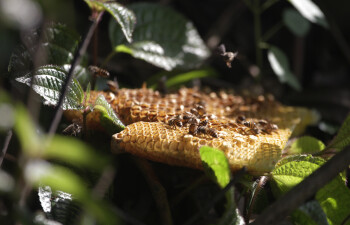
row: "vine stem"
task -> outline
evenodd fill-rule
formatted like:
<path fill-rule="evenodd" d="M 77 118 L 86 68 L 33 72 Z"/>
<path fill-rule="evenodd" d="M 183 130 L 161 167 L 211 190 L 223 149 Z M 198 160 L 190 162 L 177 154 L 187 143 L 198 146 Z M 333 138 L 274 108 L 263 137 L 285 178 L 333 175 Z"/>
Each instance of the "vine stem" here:
<path fill-rule="evenodd" d="M 262 212 L 259 216 L 252 224 L 253 225 L 257 224 L 261 225 L 276 224 L 280 221 L 287 216 L 300 205 L 313 196 L 316 192 L 333 179 L 341 172 L 345 170 L 349 166 L 350 162 L 350 145 L 329 160 L 313 173 L 293 188 L 274 203 Z"/>
<path fill-rule="evenodd" d="M 64 101 L 65 96 L 67 95 L 68 89 L 73 77 L 73 72 L 75 68 L 80 62 L 83 54 L 85 54 L 87 48 L 93 35 L 94 31 L 96 28 L 101 18 L 103 13 L 101 12 L 96 19 L 94 19 L 82 43 L 76 52 L 73 59 L 70 69 L 66 78 L 63 84 L 60 97 L 58 103 L 56 107 L 56 112 L 53 120 L 50 127 L 49 131 L 49 135 L 53 135 L 56 131 L 63 112 L 62 106 Z"/>

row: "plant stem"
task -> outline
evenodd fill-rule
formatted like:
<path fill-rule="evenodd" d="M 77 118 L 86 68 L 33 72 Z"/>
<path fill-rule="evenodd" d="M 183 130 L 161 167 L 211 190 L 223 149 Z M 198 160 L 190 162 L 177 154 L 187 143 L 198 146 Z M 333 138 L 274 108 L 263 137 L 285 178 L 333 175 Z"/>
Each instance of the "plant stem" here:
<path fill-rule="evenodd" d="M 101 67 L 105 67 L 106 65 L 112 58 L 116 53 L 116 51 L 114 50 L 112 50 L 105 59 L 102 63 Z"/>
<path fill-rule="evenodd" d="M 7 151 L 10 141 L 12 137 L 12 130 L 9 130 L 6 135 L 3 147 L 1 152 L 0 159 L 0 169 L 2 164 L 2 163 Z"/>
<path fill-rule="evenodd" d="M 93 64 L 96 65 L 97 65 L 98 51 L 98 25 L 97 25 L 94 31 L 93 38 Z M 93 91 L 95 89 L 96 79 L 97 78 L 95 73 L 93 73 L 91 85 Z"/>
<path fill-rule="evenodd" d="M 49 131 L 49 135 L 53 135 L 55 133 L 63 112 L 62 106 L 64 101 L 64 99 L 68 91 L 68 88 L 71 82 L 72 81 L 74 68 L 79 64 L 82 56 L 85 53 L 95 29 L 97 26 L 102 16 L 101 12 L 97 18 L 97 19 L 93 20 L 93 21 L 82 43 L 75 53 L 71 66 L 62 88 L 60 97 L 58 103 L 56 107 L 56 113 L 50 127 Z"/>
<path fill-rule="evenodd" d="M 262 49 L 260 48 L 261 36 L 261 22 L 260 13 L 261 15 L 259 0 L 254 0 L 253 12 L 254 20 L 254 25 L 255 39 L 256 57 L 256 63 L 260 70 L 258 75 L 256 78 L 257 81 L 261 79 L 262 64 L 262 60 L 263 56 L 262 53 Z"/>
<path fill-rule="evenodd" d="M 261 41 L 264 42 L 268 41 L 272 36 L 276 34 L 276 32 L 278 32 L 284 25 L 282 21 L 279 22 L 272 27 L 266 32 L 265 33 L 261 38 Z"/>
<path fill-rule="evenodd" d="M 276 224 L 287 216 L 300 205 L 313 196 L 316 192 L 333 179 L 341 172 L 345 170 L 349 166 L 350 162 L 350 148 L 349 146 L 343 150 L 333 157 L 314 172 L 297 185 L 262 212 L 256 220 L 251 225 L 257 224 L 261 225 Z"/>
<path fill-rule="evenodd" d="M 261 7 L 261 12 L 265 11 L 266 10 L 279 1 L 280 0 L 269 0 L 265 2 Z"/>

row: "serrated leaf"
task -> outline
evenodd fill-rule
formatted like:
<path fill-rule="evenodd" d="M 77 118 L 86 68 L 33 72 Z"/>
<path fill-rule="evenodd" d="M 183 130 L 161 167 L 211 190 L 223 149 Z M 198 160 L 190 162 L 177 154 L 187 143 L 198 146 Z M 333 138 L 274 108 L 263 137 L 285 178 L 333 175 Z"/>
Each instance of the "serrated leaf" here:
<path fill-rule="evenodd" d="M 339 150 L 341 150 L 350 144 L 350 114 L 349 114 L 343 123 L 336 136 L 332 141 L 331 144 L 326 148 L 335 148 Z"/>
<path fill-rule="evenodd" d="M 350 190 L 345 184 L 340 176 L 338 176 L 330 182 L 317 192 L 315 198 L 320 204 L 327 216 L 329 224 L 333 225 L 340 224 L 349 216 L 350 208 Z M 350 221 L 348 220 L 345 224 L 349 225 Z"/>
<path fill-rule="evenodd" d="M 271 66 L 278 78 L 281 83 L 286 83 L 293 88 L 298 91 L 302 90 L 301 89 L 301 86 L 299 82 L 295 76 L 290 70 L 290 68 L 289 63 L 287 57 L 280 49 L 275 46 L 270 46 L 268 52 L 268 59 Z"/>
<path fill-rule="evenodd" d="M 152 64 L 169 71 L 176 68 L 189 69 L 200 65 L 205 59 L 209 57 L 209 51 L 200 37 L 193 24 L 180 14 L 169 8 L 158 4 L 146 3 L 137 3 L 128 6 L 136 14 L 137 22 L 133 35 L 133 43 L 128 44 L 125 39 L 123 34 L 115 22 L 111 20 L 109 28 L 109 33 L 112 44 L 116 51 L 130 53 L 136 58 L 142 59 Z"/>
<path fill-rule="evenodd" d="M 87 85 L 90 81 L 92 76 L 90 72 L 84 67 L 80 65 L 78 65 L 74 68 L 73 75 L 74 77 L 79 83 L 82 87 L 87 87 Z M 69 71 L 71 66 L 70 64 L 64 64 L 63 67 L 64 69 L 67 73 L 67 75 Z"/>
<path fill-rule="evenodd" d="M 319 140 L 313 137 L 308 136 L 304 136 L 300 138 L 299 138 L 293 142 L 289 151 L 288 150 L 288 154 L 310 154 L 321 151 L 322 150 L 326 147 L 325 146 L 322 141 Z"/>
<path fill-rule="evenodd" d="M 323 210 L 318 201 L 313 200 L 308 202 L 307 202 L 294 211 L 292 215 L 292 219 L 295 224 L 300 224 L 321 225 L 328 225 L 327 218 Z"/>
<path fill-rule="evenodd" d="M 302 17 L 300 13 L 293 9 L 285 9 L 283 13 L 283 21 L 286 26 L 297 36 L 302 37 L 306 35 L 310 28 L 310 22 L 303 17 Z"/>
<path fill-rule="evenodd" d="M 94 109 L 99 110 L 101 113 L 100 121 L 101 119 L 101 124 L 109 133 L 113 134 L 121 131 L 126 128 L 125 127 L 121 121 L 119 119 L 112 108 L 103 95 L 101 95 L 96 99 Z"/>
<path fill-rule="evenodd" d="M 94 1 L 95 4 L 101 7 L 111 14 L 115 20 L 120 26 L 125 37 L 130 44 L 132 41 L 132 34 L 135 28 L 136 18 L 136 17 L 133 11 L 115 2 L 107 1 L 109 2 L 102 2 Z"/>
<path fill-rule="evenodd" d="M 317 169 L 326 161 L 319 157 L 315 157 L 308 155 L 300 155 L 296 156 L 287 157 L 282 160 L 276 165 L 275 169 L 271 173 L 273 180 L 277 187 L 279 193 L 275 193 L 277 196 L 285 193 L 289 191 L 293 187 L 299 183 Z"/>
<path fill-rule="evenodd" d="M 226 157 L 224 153 L 221 151 L 217 149 L 206 146 L 204 146 L 199 149 L 201 159 L 206 172 L 213 180 L 219 184 L 219 186 L 223 188 L 229 183 L 230 179 L 230 171 L 228 162 Z"/>
<path fill-rule="evenodd" d="M 31 87 L 31 83 L 33 82 L 32 86 L 34 91 L 44 98 L 44 104 L 49 105 L 56 105 L 58 102 L 61 90 L 65 79 L 66 79 L 67 73 L 64 69 L 58 66 L 52 65 L 46 65 L 38 68 L 35 72 L 35 74 L 29 73 L 22 77 L 16 78 L 16 81 L 23 83 Z M 71 109 L 80 109 L 84 94 L 82 88 L 78 82 L 73 78 L 71 85 L 70 85 L 62 107 L 64 110 Z"/>
<path fill-rule="evenodd" d="M 289 0 L 289 1 L 300 13 L 302 15 L 311 22 L 316 23 L 326 28 L 328 28 L 328 24 L 323 13 L 317 5 L 310 0 Z"/>

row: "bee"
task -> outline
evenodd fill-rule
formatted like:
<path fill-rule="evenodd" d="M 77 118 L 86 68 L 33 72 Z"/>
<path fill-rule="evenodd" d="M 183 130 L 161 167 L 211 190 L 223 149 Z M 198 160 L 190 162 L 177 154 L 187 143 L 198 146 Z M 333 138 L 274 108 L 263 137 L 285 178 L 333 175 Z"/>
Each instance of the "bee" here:
<path fill-rule="evenodd" d="M 199 114 L 197 110 L 198 109 L 192 108 L 190 111 L 193 115 L 198 116 L 199 116 Z"/>
<path fill-rule="evenodd" d="M 205 108 L 201 105 L 197 105 L 196 109 L 199 116 L 201 116 L 201 117 L 205 115 L 206 113 L 206 112 Z"/>
<path fill-rule="evenodd" d="M 222 45 L 218 46 L 217 50 L 218 54 L 222 56 L 223 60 L 225 61 L 228 68 L 231 68 L 231 64 L 232 62 L 236 57 L 238 53 L 239 52 L 226 52 L 226 49 L 224 44 L 220 44 Z"/>
<path fill-rule="evenodd" d="M 195 123 L 191 123 L 189 127 L 189 133 L 193 135 L 197 135 L 198 131 L 198 125 Z"/>
<path fill-rule="evenodd" d="M 117 82 L 115 81 L 108 80 L 107 83 L 107 85 L 110 91 L 116 94 L 118 93 L 119 86 Z"/>
<path fill-rule="evenodd" d="M 268 134 L 271 134 L 271 132 L 278 129 L 278 126 L 275 124 L 273 124 L 268 122 L 263 126 L 262 131 Z"/>
<path fill-rule="evenodd" d="M 213 137 L 218 138 L 219 136 L 216 130 L 212 128 L 210 128 L 203 126 L 198 126 L 197 131 L 197 133 L 201 133 L 209 135 Z"/>
<path fill-rule="evenodd" d="M 82 131 L 82 127 L 79 123 L 73 122 L 73 123 L 66 127 L 62 132 L 64 135 L 74 136 L 76 137 L 81 135 Z"/>
<path fill-rule="evenodd" d="M 256 125 L 256 123 L 252 121 L 245 121 L 244 120 L 243 125 L 251 129 L 248 131 L 253 134 L 259 134 L 260 132 L 260 131 Z"/>
<path fill-rule="evenodd" d="M 209 122 L 206 118 L 205 120 L 200 121 L 199 126 L 207 126 Z"/>
<path fill-rule="evenodd" d="M 183 123 L 186 124 L 190 124 L 194 123 L 198 124 L 199 123 L 197 117 L 191 113 L 187 112 L 186 112 L 184 116 L 183 114 Z"/>
<path fill-rule="evenodd" d="M 176 128 L 176 126 L 181 127 L 183 126 L 182 119 L 180 115 L 176 115 L 178 116 L 172 117 L 170 120 L 169 118 L 168 125 L 174 128 L 175 130 Z"/>
<path fill-rule="evenodd" d="M 92 65 L 88 67 L 88 70 L 95 76 L 97 76 L 105 78 L 109 77 L 109 73 L 108 71 L 103 69 L 96 66 L 92 66 Z"/>
<path fill-rule="evenodd" d="M 243 123 L 246 119 L 244 115 L 240 115 L 236 118 L 236 122 L 240 124 L 244 124 Z"/>

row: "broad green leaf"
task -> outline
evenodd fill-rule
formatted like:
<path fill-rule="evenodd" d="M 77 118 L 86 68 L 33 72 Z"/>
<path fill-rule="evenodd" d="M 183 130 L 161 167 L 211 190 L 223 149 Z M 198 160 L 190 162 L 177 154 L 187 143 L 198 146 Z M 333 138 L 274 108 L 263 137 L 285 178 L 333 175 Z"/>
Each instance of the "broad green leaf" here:
<path fill-rule="evenodd" d="M 323 210 L 318 201 L 313 200 L 308 202 L 307 202 L 294 211 L 292 215 L 291 214 L 292 221 L 296 224 L 300 224 L 319 225 L 327 225 L 329 224 L 327 220 L 327 218 Z"/>
<path fill-rule="evenodd" d="M 341 150 L 350 144 L 350 114 L 349 114 L 343 123 L 341 127 L 338 132 L 337 136 L 333 139 L 331 143 L 327 148 L 335 148 L 339 150 Z"/>
<path fill-rule="evenodd" d="M 288 61 L 287 57 L 280 49 L 275 46 L 270 46 L 270 47 L 268 51 L 268 59 L 271 66 L 278 78 L 281 83 L 286 83 L 293 88 L 298 91 L 302 90 L 301 89 L 301 86 L 299 82 L 295 76 L 290 70 L 289 62 Z"/>
<path fill-rule="evenodd" d="M 99 110 L 101 113 L 101 118 L 100 116 L 101 124 L 102 126 L 107 129 L 108 132 L 112 134 L 122 131 L 125 127 L 119 119 L 110 105 L 106 100 L 103 95 L 100 95 L 96 100 L 95 104 L 94 109 Z"/>
<path fill-rule="evenodd" d="M 24 172 L 25 177 L 28 182 L 38 187 L 41 186 L 50 186 L 54 190 L 62 191 L 71 194 L 74 199 L 81 203 L 83 208 L 84 208 L 93 215 L 100 221 L 100 224 L 115 224 L 119 221 L 104 202 L 100 200 L 96 200 L 92 199 L 92 193 L 88 190 L 87 185 L 80 177 L 71 171 L 64 167 L 50 164 L 45 161 L 35 160 L 37 161 L 29 161 L 26 165 Z"/>
<path fill-rule="evenodd" d="M 226 157 L 224 153 L 220 150 L 206 146 L 204 146 L 199 149 L 201 159 L 204 166 L 206 172 L 214 181 L 218 183 L 221 188 L 223 188 L 229 183 L 230 179 L 230 169 L 227 158 Z"/>
<path fill-rule="evenodd" d="M 280 161 L 272 172 L 271 174 L 274 182 L 279 190 L 275 194 L 278 196 L 287 192 L 293 187 L 299 183 L 322 165 L 326 161 L 318 157 L 314 157 L 305 155 L 301 155 L 299 156 L 295 156 L 287 157 Z"/>
<path fill-rule="evenodd" d="M 32 87 L 35 92 L 42 96 L 44 100 L 44 104 L 49 105 L 56 105 L 58 102 L 61 90 L 65 79 L 66 79 L 67 73 L 64 69 L 58 66 L 50 65 L 46 65 L 38 68 L 35 72 L 35 74 L 29 73 L 22 77 L 16 78 L 16 81 L 23 83 L 29 86 L 31 86 L 32 81 L 33 83 Z M 80 109 L 82 101 L 83 101 L 84 93 L 79 83 L 73 78 L 71 85 L 70 85 L 62 107 L 64 110 L 71 109 Z"/>
<path fill-rule="evenodd" d="M 301 37 L 305 36 L 310 29 L 310 22 L 300 15 L 296 10 L 292 9 L 285 9 L 283 13 L 283 21 L 286 26 L 297 36 Z"/>
<path fill-rule="evenodd" d="M 289 0 L 289 1 L 300 13 L 302 15 L 311 22 L 316 23 L 326 28 L 328 28 L 328 24 L 325 17 L 323 13 L 317 5 L 310 0 Z"/>
<path fill-rule="evenodd" d="M 103 168 L 106 164 L 107 160 L 102 156 L 97 154 L 88 146 L 84 143 L 74 138 L 56 135 L 50 139 L 45 147 L 45 151 L 43 151 L 41 156 L 48 159 L 58 159 L 65 162 L 69 163 L 73 165 L 79 165 L 95 169 L 99 169 Z"/>
<path fill-rule="evenodd" d="M 33 70 L 33 58 L 40 51 L 43 55 L 37 63 L 42 65 L 47 64 L 53 64 L 58 65 L 69 64 L 72 60 L 79 41 L 79 35 L 75 32 L 69 29 L 65 25 L 59 24 L 50 24 L 41 32 L 35 31 L 30 35 L 25 36 L 25 42 L 29 48 L 24 47 L 23 45 L 16 48 L 11 56 L 9 65 L 8 70 L 12 77 L 18 77 Z M 42 42 L 38 45 L 36 44 L 40 41 Z"/>
<path fill-rule="evenodd" d="M 112 44 L 116 51 L 129 53 L 136 58 L 142 59 L 152 64 L 169 71 L 176 68 L 183 69 L 190 69 L 200 65 L 203 61 L 209 57 L 209 51 L 191 22 L 183 16 L 170 8 L 162 6 L 158 4 L 146 3 L 137 3 L 129 5 L 129 9 L 135 13 L 137 21 L 133 35 L 133 43 L 126 42 L 124 35 L 115 21 L 110 21 L 109 33 Z"/>
<path fill-rule="evenodd" d="M 299 138 L 293 142 L 289 151 L 288 150 L 288 154 L 309 154 L 321 151 L 322 150 L 326 147 L 325 146 L 322 141 L 319 140 L 313 137 L 308 136 L 304 136 L 300 138 Z"/>
<path fill-rule="evenodd" d="M 102 2 L 94 1 L 95 4 L 103 8 L 112 15 L 115 20 L 120 26 L 123 33 L 127 41 L 130 43 L 132 42 L 132 34 L 135 28 L 136 18 L 134 12 L 125 7 L 118 3 L 110 1 L 106 2 Z"/>
<path fill-rule="evenodd" d="M 329 224 L 333 225 L 340 224 L 349 216 L 350 208 L 350 190 L 345 184 L 340 176 L 338 176 L 330 182 L 317 192 L 315 198 L 320 204 L 327 216 Z M 349 225 L 350 221 L 348 220 L 345 224 Z"/>
<path fill-rule="evenodd" d="M 215 70 L 211 69 L 204 69 L 202 70 L 196 70 L 180 74 L 178 74 L 171 78 L 166 81 L 166 86 L 169 87 L 173 87 L 179 85 L 184 84 L 192 80 L 197 78 L 201 78 L 213 76 L 217 76 L 217 74 Z"/>
<path fill-rule="evenodd" d="M 34 124 L 27 111 L 22 105 L 18 105 L 16 108 L 15 121 L 15 131 L 24 152 L 28 154 L 33 155 L 37 154 L 38 151 L 41 151 L 41 141 L 39 136 L 37 132 L 37 129 Z"/>

